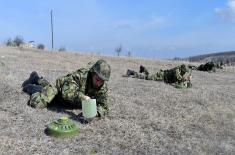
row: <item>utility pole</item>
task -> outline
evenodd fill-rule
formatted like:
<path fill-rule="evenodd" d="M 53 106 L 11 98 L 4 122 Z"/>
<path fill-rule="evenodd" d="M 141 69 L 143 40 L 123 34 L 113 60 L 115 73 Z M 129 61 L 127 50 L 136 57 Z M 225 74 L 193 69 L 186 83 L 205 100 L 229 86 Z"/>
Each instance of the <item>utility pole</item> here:
<path fill-rule="evenodd" d="M 54 48 L 53 35 L 53 11 L 52 9 L 50 13 L 51 15 L 51 39 L 52 51 Z"/>

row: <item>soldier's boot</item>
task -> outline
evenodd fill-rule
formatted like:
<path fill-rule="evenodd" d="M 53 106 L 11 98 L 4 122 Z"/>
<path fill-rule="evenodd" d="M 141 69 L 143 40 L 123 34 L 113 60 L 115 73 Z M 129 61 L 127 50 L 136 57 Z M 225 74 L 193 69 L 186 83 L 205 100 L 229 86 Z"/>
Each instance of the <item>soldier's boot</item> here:
<path fill-rule="evenodd" d="M 142 65 L 140 65 L 140 69 L 139 72 L 141 73 L 145 71 L 146 70 L 144 66 Z"/>
<path fill-rule="evenodd" d="M 38 80 L 42 78 L 43 77 L 39 77 L 38 73 L 35 71 L 33 71 L 30 75 L 28 79 L 27 79 L 22 83 L 22 87 L 24 87 L 29 84 L 38 84 Z"/>
<path fill-rule="evenodd" d="M 40 92 L 41 93 L 43 89 L 44 88 L 40 85 L 30 84 L 28 84 L 23 87 L 23 91 L 30 95 L 34 94 L 35 93 Z"/>
<path fill-rule="evenodd" d="M 135 75 L 135 71 L 133 70 L 128 69 L 126 75 L 128 76 Z"/>

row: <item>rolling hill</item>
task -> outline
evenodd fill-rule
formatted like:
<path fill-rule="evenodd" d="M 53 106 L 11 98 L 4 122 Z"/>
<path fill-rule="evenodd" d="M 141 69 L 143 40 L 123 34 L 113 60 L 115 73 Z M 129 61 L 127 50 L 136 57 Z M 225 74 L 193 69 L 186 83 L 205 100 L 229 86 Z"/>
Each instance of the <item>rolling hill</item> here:
<path fill-rule="evenodd" d="M 222 62 L 227 64 L 231 64 L 234 65 L 235 63 L 235 51 L 230 51 L 226 52 L 223 52 L 213 53 L 201 55 L 196 56 L 192 56 L 184 59 L 182 60 L 186 60 L 192 62 L 209 62 L 207 61 Z"/>

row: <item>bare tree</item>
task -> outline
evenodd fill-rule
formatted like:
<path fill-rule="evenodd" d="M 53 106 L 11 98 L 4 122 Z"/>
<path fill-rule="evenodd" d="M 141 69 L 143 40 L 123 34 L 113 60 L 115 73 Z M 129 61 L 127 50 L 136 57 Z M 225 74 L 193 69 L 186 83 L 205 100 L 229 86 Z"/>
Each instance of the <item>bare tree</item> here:
<path fill-rule="evenodd" d="M 13 41 L 15 47 L 16 46 L 21 46 L 19 45 L 24 44 L 24 40 L 22 36 L 16 36 Z"/>
<path fill-rule="evenodd" d="M 8 38 L 5 43 L 6 46 L 13 46 L 13 42 L 11 38 Z"/>
<path fill-rule="evenodd" d="M 132 55 L 130 49 L 128 52 L 128 57 L 132 57 L 130 56 Z"/>
<path fill-rule="evenodd" d="M 44 44 L 38 44 L 37 48 L 42 50 L 46 49 L 45 48 Z"/>
<path fill-rule="evenodd" d="M 120 45 L 114 50 L 116 51 L 118 56 L 120 56 L 120 54 L 122 50 L 122 45 Z"/>
<path fill-rule="evenodd" d="M 61 46 L 58 50 L 59 52 L 63 52 L 67 50 L 66 49 L 64 46 Z"/>

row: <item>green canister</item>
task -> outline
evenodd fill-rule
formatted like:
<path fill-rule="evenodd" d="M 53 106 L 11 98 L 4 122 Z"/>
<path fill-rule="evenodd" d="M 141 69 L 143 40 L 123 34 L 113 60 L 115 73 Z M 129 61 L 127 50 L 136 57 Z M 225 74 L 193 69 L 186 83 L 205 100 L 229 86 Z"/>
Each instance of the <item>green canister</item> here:
<path fill-rule="evenodd" d="M 83 100 L 82 103 L 82 112 L 84 117 L 87 118 L 92 118 L 96 116 L 97 114 L 97 112 L 96 99 L 89 99 L 87 100 Z"/>
<path fill-rule="evenodd" d="M 188 86 L 184 83 L 177 83 L 176 85 L 175 83 L 175 88 L 182 89 L 188 88 L 186 87 Z"/>

